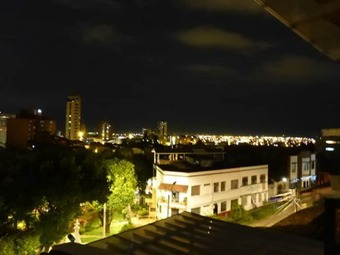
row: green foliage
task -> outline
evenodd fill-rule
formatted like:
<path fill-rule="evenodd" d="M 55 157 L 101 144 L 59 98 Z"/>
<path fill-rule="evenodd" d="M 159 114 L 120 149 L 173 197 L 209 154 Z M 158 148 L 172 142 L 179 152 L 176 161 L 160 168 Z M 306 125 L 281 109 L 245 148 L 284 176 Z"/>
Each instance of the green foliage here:
<path fill-rule="evenodd" d="M 4 236 L 0 238 L 0 255 L 36 255 L 37 251 L 38 248 L 40 244 L 39 241 L 39 237 L 38 235 L 19 232 L 16 232 L 9 235 Z"/>
<path fill-rule="evenodd" d="M 142 209 L 137 211 L 137 214 L 140 216 L 145 216 L 149 214 L 149 210 L 144 208 Z"/>
<path fill-rule="evenodd" d="M 135 226 L 131 223 L 130 223 L 123 225 L 123 226 L 120 230 L 119 232 L 125 232 L 123 231 L 129 230 L 135 228 Z"/>
<path fill-rule="evenodd" d="M 153 162 L 145 157 L 145 155 L 139 154 L 140 155 L 135 155 L 132 159 L 132 163 L 134 164 L 134 168 L 136 173 L 138 183 L 138 187 L 140 194 L 144 194 L 147 182 L 151 177 L 152 179 L 153 171 Z"/>
<path fill-rule="evenodd" d="M 80 208 L 80 204 L 86 201 L 98 200 L 103 201 L 108 194 L 107 171 L 106 165 L 100 156 L 82 148 L 77 149 L 52 145 L 47 147 L 40 147 L 31 151 L 21 151 L 1 150 L 0 155 L 1 159 L 0 164 L 0 236 L 9 233 L 15 232 L 19 227 L 18 223 L 22 223 L 23 234 L 34 231 L 40 239 L 40 246 L 47 247 L 60 240 L 73 229 L 68 228 L 72 221 L 81 214 Z"/>
<path fill-rule="evenodd" d="M 129 205 L 133 204 L 135 196 L 136 186 L 137 188 L 137 182 L 134 169 L 134 165 L 128 161 L 124 160 L 115 159 L 107 161 L 109 172 L 109 176 L 108 177 L 112 184 L 110 188 L 111 193 L 108 200 L 108 206 L 113 209 L 120 212 L 124 209 Z"/>
<path fill-rule="evenodd" d="M 139 203 L 135 203 L 131 205 L 131 207 L 132 211 L 136 212 L 141 209 L 142 209 L 142 207 Z"/>
<path fill-rule="evenodd" d="M 252 215 L 247 211 L 240 205 L 234 205 L 232 208 L 230 215 L 226 218 L 226 221 L 241 224 L 249 222 L 252 220 Z"/>
<path fill-rule="evenodd" d="M 274 213 L 276 208 L 275 209 L 276 204 L 267 204 L 252 210 L 249 212 L 254 220 L 258 220 L 264 218 L 273 214 Z"/>
<path fill-rule="evenodd" d="M 81 209 L 82 213 L 80 217 L 78 217 L 78 219 L 80 223 L 80 233 L 87 232 L 91 231 L 92 230 L 101 226 L 100 217 L 99 213 L 100 214 L 102 209 L 102 205 L 97 202 L 99 201 L 95 201 L 91 202 L 86 202 L 81 205 Z"/>
<path fill-rule="evenodd" d="M 146 146 L 141 143 L 137 144 L 133 142 L 131 142 L 131 144 L 124 146 L 120 147 L 115 153 L 115 154 L 117 158 L 126 160 L 130 162 L 134 165 L 135 175 L 136 173 L 137 183 L 138 189 L 141 194 L 143 194 L 145 190 L 147 181 L 148 180 L 152 177 L 153 173 L 153 160 L 149 158 L 144 154 L 134 154 L 133 152 L 133 148 L 134 146 L 138 147 L 142 147 Z"/>

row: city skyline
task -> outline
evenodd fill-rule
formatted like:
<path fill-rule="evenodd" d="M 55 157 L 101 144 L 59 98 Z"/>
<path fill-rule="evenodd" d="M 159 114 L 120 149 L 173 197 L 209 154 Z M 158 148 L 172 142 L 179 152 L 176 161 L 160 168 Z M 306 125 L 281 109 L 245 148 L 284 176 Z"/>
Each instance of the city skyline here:
<path fill-rule="evenodd" d="M 189 133 L 316 136 L 321 129 L 340 126 L 338 111 L 340 104 L 339 84 L 340 80 L 339 64 L 323 55 L 266 12 L 254 0 L 235 1 L 214 0 L 210 1 L 198 0 L 171 1 L 135 0 L 128 1 L 90 0 L 80 2 L 75 0 L 30 1 L 24 0 L 15 1 L 5 0 L 0 13 L 2 35 L 0 39 L 0 81 L 2 85 L 0 96 L 0 111 L 4 113 L 17 113 L 24 108 L 41 108 L 44 113 L 57 121 L 58 129 L 63 131 L 65 126 L 65 98 L 70 95 L 79 95 L 82 99 L 82 122 L 92 130 L 102 121 L 110 122 L 114 132 L 128 132 L 139 131 L 143 128 L 155 129 L 158 121 L 167 120 L 169 133 Z"/>

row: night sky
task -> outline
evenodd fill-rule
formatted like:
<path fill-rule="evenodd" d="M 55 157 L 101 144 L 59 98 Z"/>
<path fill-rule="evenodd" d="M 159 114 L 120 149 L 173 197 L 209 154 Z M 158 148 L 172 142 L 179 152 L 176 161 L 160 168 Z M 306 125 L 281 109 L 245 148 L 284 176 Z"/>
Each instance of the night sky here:
<path fill-rule="evenodd" d="M 79 94 L 82 98 L 82 119 L 89 129 L 93 129 L 102 119 L 111 122 L 115 132 L 139 132 L 144 128 L 155 128 L 158 120 L 168 121 L 169 133 L 181 134 L 188 133 L 315 136 L 323 128 L 340 127 L 340 64 L 326 57 L 261 8 L 252 0 L 77 0 L 0 0 L 0 111 L 7 113 L 17 113 L 24 108 L 41 108 L 44 114 L 56 119 L 60 130 L 64 132 L 66 96 Z"/>

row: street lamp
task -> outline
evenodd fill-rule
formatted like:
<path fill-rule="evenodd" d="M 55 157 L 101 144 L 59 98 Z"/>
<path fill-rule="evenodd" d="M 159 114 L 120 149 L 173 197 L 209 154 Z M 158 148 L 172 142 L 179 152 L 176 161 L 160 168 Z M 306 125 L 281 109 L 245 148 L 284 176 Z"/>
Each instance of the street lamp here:
<path fill-rule="evenodd" d="M 171 186 L 170 193 L 168 194 L 168 198 L 167 213 L 167 217 L 169 217 L 170 209 L 170 194 L 172 197 L 173 189 L 173 185 L 175 185 L 176 184 L 176 180 Z"/>

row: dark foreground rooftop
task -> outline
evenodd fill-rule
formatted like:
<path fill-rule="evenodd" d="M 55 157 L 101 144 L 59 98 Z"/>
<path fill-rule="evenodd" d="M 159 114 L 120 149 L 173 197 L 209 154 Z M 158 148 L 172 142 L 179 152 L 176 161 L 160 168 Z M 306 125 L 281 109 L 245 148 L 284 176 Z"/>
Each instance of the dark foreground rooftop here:
<path fill-rule="evenodd" d="M 164 255 L 199 254 L 246 254 L 277 255 L 284 254 L 319 255 L 324 254 L 323 249 L 323 242 L 299 236 L 287 234 L 269 229 L 260 229 L 223 221 L 187 212 L 183 212 L 166 219 L 157 221 L 153 223 L 133 229 L 96 241 L 84 245 L 73 243 L 62 244 L 54 246 L 50 254 L 53 255 L 97 255 L 136 254 L 151 254 L 155 255 L 160 254 Z"/>

